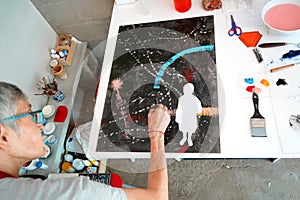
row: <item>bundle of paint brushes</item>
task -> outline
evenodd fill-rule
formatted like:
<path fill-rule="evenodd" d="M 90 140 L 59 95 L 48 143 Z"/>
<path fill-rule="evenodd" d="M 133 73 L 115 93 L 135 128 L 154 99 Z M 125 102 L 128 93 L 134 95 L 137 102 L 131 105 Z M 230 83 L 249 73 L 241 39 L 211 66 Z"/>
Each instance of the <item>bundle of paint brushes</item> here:
<path fill-rule="evenodd" d="M 42 80 L 37 83 L 38 87 L 38 89 L 39 93 L 34 95 L 44 95 L 48 96 L 55 95 L 57 93 L 58 89 L 58 85 L 57 81 L 53 78 L 52 77 L 52 81 L 48 75 L 48 80 L 44 77 L 42 77 Z"/>

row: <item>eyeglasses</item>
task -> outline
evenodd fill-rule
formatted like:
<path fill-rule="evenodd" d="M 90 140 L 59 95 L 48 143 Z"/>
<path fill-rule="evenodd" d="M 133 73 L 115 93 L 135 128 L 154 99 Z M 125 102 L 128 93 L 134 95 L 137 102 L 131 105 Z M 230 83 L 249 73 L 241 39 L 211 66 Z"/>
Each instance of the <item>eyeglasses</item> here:
<path fill-rule="evenodd" d="M 38 123 L 43 123 L 45 119 L 44 118 L 43 113 L 42 115 L 42 110 L 37 110 L 39 111 L 29 112 L 17 115 L 14 115 L 10 117 L 6 118 L 0 120 L 0 123 L 4 123 L 13 121 L 26 117 L 31 116 L 34 122 L 40 124 Z"/>

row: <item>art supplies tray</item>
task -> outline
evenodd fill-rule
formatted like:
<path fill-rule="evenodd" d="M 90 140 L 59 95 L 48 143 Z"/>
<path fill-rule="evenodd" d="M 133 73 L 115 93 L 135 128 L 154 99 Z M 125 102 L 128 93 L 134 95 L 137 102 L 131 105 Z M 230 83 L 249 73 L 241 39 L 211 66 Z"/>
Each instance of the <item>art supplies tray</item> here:
<path fill-rule="evenodd" d="M 67 161 L 64 158 L 63 162 L 69 162 L 71 165 L 73 160 L 77 159 L 81 159 L 84 165 L 83 169 L 79 170 L 75 170 L 74 173 L 81 173 L 83 174 L 96 173 L 98 172 L 99 166 L 100 161 L 96 160 L 88 160 L 88 159 L 85 154 L 70 152 L 69 152 L 65 154 L 68 154 L 72 155 L 73 158 L 72 161 Z"/>

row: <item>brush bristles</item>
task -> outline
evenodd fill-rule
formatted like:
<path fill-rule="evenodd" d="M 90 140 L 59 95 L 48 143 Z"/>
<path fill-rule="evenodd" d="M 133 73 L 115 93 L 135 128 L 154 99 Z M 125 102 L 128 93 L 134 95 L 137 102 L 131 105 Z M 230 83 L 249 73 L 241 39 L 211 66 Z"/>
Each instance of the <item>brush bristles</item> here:
<path fill-rule="evenodd" d="M 254 128 L 265 127 L 265 119 L 257 118 L 252 118 L 250 119 L 251 125 L 251 127 Z"/>
<path fill-rule="evenodd" d="M 265 123 L 265 119 L 262 119 L 254 118 L 250 120 L 251 130 L 251 135 L 254 137 L 264 137 L 268 136 L 266 134 Z"/>

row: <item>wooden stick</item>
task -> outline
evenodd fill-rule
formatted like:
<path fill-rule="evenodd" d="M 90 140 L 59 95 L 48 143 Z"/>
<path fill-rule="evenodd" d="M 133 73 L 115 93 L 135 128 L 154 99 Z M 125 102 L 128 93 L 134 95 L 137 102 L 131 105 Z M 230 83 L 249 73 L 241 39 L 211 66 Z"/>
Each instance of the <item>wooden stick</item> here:
<path fill-rule="evenodd" d="M 270 70 L 271 73 L 275 72 L 288 68 L 296 65 L 297 64 L 299 63 L 292 63 L 294 64 L 290 64 L 275 68 L 271 69 Z"/>

